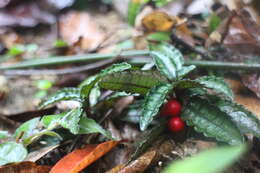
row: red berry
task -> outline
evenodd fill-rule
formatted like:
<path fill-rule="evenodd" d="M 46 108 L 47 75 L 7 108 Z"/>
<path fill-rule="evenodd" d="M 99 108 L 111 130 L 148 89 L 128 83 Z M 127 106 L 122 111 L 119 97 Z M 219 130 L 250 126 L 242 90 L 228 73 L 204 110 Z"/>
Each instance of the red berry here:
<path fill-rule="evenodd" d="M 168 127 L 171 131 L 176 132 L 178 132 L 182 130 L 185 126 L 185 122 L 179 117 L 172 117 L 168 122 Z"/>
<path fill-rule="evenodd" d="M 181 105 L 179 101 L 175 100 L 169 100 L 163 107 L 162 111 L 162 115 L 165 116 L 179 116 L 181 112 Z"/>

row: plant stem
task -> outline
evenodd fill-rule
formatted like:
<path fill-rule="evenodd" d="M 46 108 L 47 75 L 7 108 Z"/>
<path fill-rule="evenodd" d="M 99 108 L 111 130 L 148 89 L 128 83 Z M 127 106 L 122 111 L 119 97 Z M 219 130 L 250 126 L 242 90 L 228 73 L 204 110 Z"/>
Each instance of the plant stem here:
<path fill-rule="evenodd" d="M 63 56 L 48 58 L 44 58 L 25 61 L 18 64 L 13 65 L 9 66 L 0 66 L 0 70 L 7 70 L 18 69 L 34 67 L 39 67 L 51 65 L 57 65 L 74 63 L 87 62 L 91 62 L 101 60 L 106 60 L 118 57 L 124 57 L 127 62 L 138 65 L 142 65 L 151 61 L 151 59 L 147 57 L 130 58 L 128 57 L 137 56 L 148 56 L 150 51 L 146 50 L 132 50 L 130 51 L 124 51 L 119 53 L 101 54 L 87 54 L 83 55 L 67 56 Z M 237 63 L 229 62 L 209 61 L 205 61 L 187 60 L 186 62 L 185 60 L 185 65 L 194 65 L 198 67 L 229 70 L 260 70 L 260 64 L 255 64 Z"/>

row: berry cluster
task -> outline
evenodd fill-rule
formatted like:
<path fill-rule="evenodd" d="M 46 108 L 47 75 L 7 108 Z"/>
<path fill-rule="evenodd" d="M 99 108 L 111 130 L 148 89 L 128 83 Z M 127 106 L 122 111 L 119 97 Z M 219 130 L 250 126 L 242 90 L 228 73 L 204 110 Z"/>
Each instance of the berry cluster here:
<path fill-rule="evenodd" d="M 162 111 L 162 116 L 168 117 L 170 118 L 168 122 L 168 126 L 169 130 L 173 131 L 174 132 L 178 132 L 182 130 L 185 126 L 185 122 L 180 118 L 181 108 L 182 107 L 179 101 L 175 100 L 170 100 L 163 106 Z"/>

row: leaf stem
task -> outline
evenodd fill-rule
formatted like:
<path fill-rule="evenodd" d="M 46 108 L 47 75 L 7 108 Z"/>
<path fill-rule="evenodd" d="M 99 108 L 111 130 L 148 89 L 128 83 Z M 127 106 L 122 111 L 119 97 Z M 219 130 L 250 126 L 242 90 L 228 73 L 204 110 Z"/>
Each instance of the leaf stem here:
<path fill-rule="evenodd" d="M 151 59 L 147 57 L 130 58 L 128 57 L 137 56 L 148 56 L 150 51 L 146 50 L 131 50 L 129 51 L 125 51 L 117 53 L 101 54 L 96 53 L 92 54 L 77 55 L 71 56 L 61 56 L 49 58 L 43 58 L 25 61 L 18 64 L 13 65 L 9 66 L 0 66 L 0 70 L 7 70 L 18 69 L 34 67 L 39 67 L 53 65 L 57 65 L 75 63 L 86 62 L 90 62 L 102 60 L 106 60 L 118 57 L 122 57 L 127 61 L 130 63 L 138 65 L 142 65 L 151 61 Z M 219 69 L 230 70 L 260 70 L 260 64 L 253 64 L 239 63 L 229 62 L 209 61 L 186 60 L 184 65 L 194 65 L 198 67 L 207 68 Z"/>

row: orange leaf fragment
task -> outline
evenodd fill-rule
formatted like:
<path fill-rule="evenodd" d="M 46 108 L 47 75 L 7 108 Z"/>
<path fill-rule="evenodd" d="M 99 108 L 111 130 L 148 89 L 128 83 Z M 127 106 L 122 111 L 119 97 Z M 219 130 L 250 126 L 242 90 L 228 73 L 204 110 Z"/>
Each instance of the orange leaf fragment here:
<path fill-rule="evenodd" d="M 157 11 L 158 12 L 154 12 L 147 15 L 142 19 L 142 24 L 148 32 L 155 32 L 159 31 L 163 32 L 165 31 L 169 31 L 173 28 L 172 27 L 178 22 L 174 20 L 167 14 L 166 13 Z"/>
<path fill-rule="evenodd" d="M 108 141 L 103 143 L 95 145 L 88 145 L 84 148 L 82 149 L 78 149 L 70 153 L 57 162 L 55 166 L 51 169 L 50 173 L 77 173 L 85 168 L 100 158 L 105 154 L 115 147 L 119 142 L 120 141 Z"/>
<path fill-rule="evenodd" d="M 33 162 L 25 161 L 27 162 L 23 162 L 11 164 L 3 166 L 0 167 L 0 172 L 3 173 L 49 173 L 50 169 L 50 167 L 48 166 L 43 166 L 37 165 Z"/>

